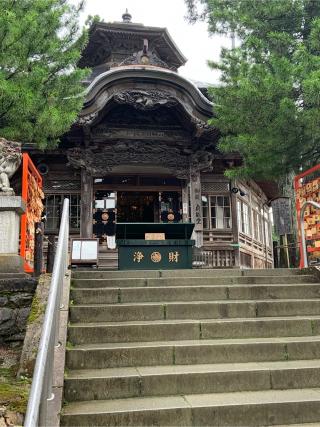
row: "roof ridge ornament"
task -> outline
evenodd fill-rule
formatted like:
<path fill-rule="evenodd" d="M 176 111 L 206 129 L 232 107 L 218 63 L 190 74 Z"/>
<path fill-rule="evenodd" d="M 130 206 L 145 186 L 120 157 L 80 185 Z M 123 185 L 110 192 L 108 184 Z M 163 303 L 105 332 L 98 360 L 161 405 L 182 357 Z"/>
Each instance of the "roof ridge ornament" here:
<path fill-rule="evenodd" d="M 129 65 L 145 65 L 143 66 L 151 65 L 163 68 L 175 70 L 157 56 L 155 52 L 149 50 L 149 42 L 147 38 L 143 38 L 143 46 L 142 50 L 128 57 L 123 61 L 119 64 L 120 66 Z"/>
<path fill-rule="evenodd" d="M 132 19 L 132 15 L 129 13 L 127 7 L 126 10 L 124 14 L 122 15 L 122 19 L 124 23 L 131 23 Z"/>

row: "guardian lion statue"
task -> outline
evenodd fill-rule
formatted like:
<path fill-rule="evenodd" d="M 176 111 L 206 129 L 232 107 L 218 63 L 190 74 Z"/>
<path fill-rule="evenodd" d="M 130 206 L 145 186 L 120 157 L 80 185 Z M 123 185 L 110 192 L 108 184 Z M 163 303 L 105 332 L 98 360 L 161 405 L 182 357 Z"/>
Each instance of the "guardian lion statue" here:
<path fill-rule="evenodd" d="M 21 144 L 17 142 L 9 141 L 3 138 L 0 138 L 0 197 L 1 193 L 12 194 L 14 195 L 14 192 L 10 185 L 9 179 L 12 177 L 20 165 L 22 156 L 21 151 Z"/>

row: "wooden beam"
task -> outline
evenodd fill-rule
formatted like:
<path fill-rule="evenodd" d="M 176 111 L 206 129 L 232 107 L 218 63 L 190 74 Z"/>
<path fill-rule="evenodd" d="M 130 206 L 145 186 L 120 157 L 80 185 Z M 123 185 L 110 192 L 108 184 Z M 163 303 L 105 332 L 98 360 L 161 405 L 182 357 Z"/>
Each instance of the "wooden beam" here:
<path fill-rule="evenodd" d="M 85 169 L 81 169 L 81 213 L 80 232 L 81 238 L 92 238 L 93 214 L 93 178 Z"/>
<path fill-rule="evenodd" d="M 196 241 L 196 247 L 203 247 L 203 235 L 202 212 L 202 208 L 201 187 L 200 172 L 198 172 L 193 175 L 191 175 L 190 186 L 191 215 L 191 221 L 195 224 L 194 228 L 194 232 L 193 234 Z"/>
<path fill-rule="evenodd" d="M 232 227 L 232 231 L 234 243 L 239 243 L 239 239 L 238 220 L 237 203 L 237 199 L 236 194 L 231 191 L 230 190 L 231 200 L 231 205 Z M 239 267 L 240 265 L 240 248 L 234 248 L 235 260 L 235 267 Z M 237 185 L 235 182 L 230 181 L 230 189 Z"/>

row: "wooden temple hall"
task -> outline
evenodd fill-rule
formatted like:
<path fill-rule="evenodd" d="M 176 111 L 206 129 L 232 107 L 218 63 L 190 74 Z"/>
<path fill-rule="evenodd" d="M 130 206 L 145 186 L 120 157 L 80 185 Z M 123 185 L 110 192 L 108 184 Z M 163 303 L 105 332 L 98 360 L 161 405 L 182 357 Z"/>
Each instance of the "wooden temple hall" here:
<path fill-rule="evenodd" d="M 166 29 L 132 23 L 130 13 L 124 13 L 122 22 L 93 24 L 88 43 L 79 65 L 92 68 L 92 73 L 86 82 L 87 94 L 81 113 L 69 132 L 63 137 L 58 149 L 44 152 L 25 146 L 43 177 L 46 214 L 46 235 L 57 235 L 59 226 L 63 197 L 70 198 L 70 232 L 75 236 L 100 238 L 101 266 L 117 258 L 115 237 L 117 224 L 125 222 L 135 223 L 156 222 L 193 222 L 195 226 L 193 236 L 195 240 L 194 267 L 229 267 L 256 268 L 273 267 L 271 228 L 268 201 L 273 195 L 268 193 L 269 187 L 252 181 L 232 182 L 223 175 L 225 170 L 240 161 L 239 157 L 222 155 L 217 149 L 219 130 L 206 124 L 214 109 L 207 92 L 207 85 L 189 80 L 179 74 L 179 67 L 185 64 L 186 60 Z"/>

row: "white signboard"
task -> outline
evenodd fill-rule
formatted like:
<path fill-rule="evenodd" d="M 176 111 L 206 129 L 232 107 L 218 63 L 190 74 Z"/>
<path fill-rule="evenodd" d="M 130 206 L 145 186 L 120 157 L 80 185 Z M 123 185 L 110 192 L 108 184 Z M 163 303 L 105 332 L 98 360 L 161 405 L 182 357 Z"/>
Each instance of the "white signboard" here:
<path fill-rule="evenodd" d="M 78 260 L 82 259 L 81 258 L 81 241 L 79 241 L 73 240 L 72 245 L 72 258 Z"/>
<path fill-rule="evenodd" d="M 106 202 L 106 209 L 114 209 L 115 207 L 115 199 L 107 199 Z"/>
<path fill-rule="evenodd" d="M 188 214 L 188 203 L 185 203 L 184 201 L 183 206 L 183 213 L 184 215 Z"/>
<path fill-rule="evenodd" d="M 87 263 L 88 264 L 98 264 L 98 239 L 72 239 L 71 258 L 71 264 Z"/>

